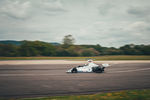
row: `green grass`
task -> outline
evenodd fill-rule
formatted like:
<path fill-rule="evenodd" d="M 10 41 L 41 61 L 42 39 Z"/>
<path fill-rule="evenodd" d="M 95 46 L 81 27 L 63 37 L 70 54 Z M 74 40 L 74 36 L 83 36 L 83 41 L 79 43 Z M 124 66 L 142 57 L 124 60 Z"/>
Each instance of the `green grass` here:
<path fill-rule="evenodd" d="M 58 96 L 48 97 L 34 98 L 30 98 L 14 99 L 7 99 L 10 100 L 150 100 L 150 89 L 145 89 L 143 90 L 128 90 L 116 92 L 106 93 L 97 94 L 89 95 L 85 95 L 69 96 Z M 6 100 L 4 99 L 0 99 L 1 100 Z"/>
<path fill-rule="evenodd" d="M 86 60 L 90 58 L 94 60 L 150 60 L 150 56 L 143 56 L 145 55 L 141 56 L 136 56 L 122 55 L 118 55 L 116 56 L 103 56 L 89 57 L 0 57 L 0 60 Z"/>

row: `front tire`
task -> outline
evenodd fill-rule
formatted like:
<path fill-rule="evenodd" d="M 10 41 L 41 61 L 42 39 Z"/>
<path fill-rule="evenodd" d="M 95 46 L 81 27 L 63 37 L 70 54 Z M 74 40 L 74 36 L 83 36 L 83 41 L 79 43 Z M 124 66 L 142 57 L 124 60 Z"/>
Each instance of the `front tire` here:
<path fill-rule="evenodd" d="M 75 68 L 73 68 L 71 72 L 73 73 L 77 73 L 77 69 Z"/>

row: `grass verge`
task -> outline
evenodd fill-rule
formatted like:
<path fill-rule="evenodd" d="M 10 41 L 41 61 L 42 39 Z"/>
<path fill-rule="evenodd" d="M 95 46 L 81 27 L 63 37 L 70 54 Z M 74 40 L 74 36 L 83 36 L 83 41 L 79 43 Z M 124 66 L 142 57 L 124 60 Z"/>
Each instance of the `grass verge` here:
<path fill-rule="evenodd" d="M 150 89 L 145 89 L 143 90 L 128 90 L 116 92 L 106 93 L 96 94 L 90 95 L 86 95 L 70 96 L 59 96 L 51 97 L 35 98 L 30 98 L 14 99 L 8 99 L 11 100 L 150 100 Z M 0 99 L 0 100 L 4 100 L 5 99 Z"/>
<path fill-rule="evenodd" d="M 123 55 L 119 55 L 115 56 L 103 56 L 89 57 L 0 57 L 0 60 L 86 60 L 90 58 L 94 60 L 150 60 L 150 56 L 137 56 L 133 55 L 135 56 Z"/>

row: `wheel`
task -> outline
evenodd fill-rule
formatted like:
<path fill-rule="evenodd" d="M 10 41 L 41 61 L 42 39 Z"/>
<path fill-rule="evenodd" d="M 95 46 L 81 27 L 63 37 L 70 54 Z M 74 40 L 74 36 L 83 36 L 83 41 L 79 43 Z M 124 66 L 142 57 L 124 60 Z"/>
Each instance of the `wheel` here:
<path fill-rule="evenodd" d="M 104 71 L 105 67 L 102 67 L 102 71 Z"/>
<path fill-rule="evenodd" d="M 93 72 L 98 73 L 102 73 L 103 71 L 103 69 L 99 67 L 93 67 L 92 70 Z"/>
<path fill-rule="evenodd" d="M 102 70 L 99 66 L 95 71 L 95 73 L 102 73 Z"/>
<path fill-rule="evenodd" d="M 73 73 L 77 73 L 77 69 L 75 68 L 73 68 L 71 72 Z"/>

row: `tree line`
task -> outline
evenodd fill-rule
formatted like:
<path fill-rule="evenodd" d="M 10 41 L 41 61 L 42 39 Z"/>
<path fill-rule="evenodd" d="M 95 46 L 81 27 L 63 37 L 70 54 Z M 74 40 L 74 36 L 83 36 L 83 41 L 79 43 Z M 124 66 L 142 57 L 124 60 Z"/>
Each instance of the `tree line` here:
<path fill-rule="evenodd" d="M 49 43 L 40 41 L 22 41 L 22 43 L 21 45 L 7 44 L 0 44 L 0 56 L 7 57 L 18 57 L 22 56 L 26 57 L 35 56 L 71 56 L 93 56 L 110 55 L 150 55 L 150 45 L 138 45 L 130 44 L 119 47 L 121 48 L 109 47 L 104 47 L 98 44 L 96 45 L 74 45 L 74 38 L 70 35 L 64 36 L 63 43 L 59 45 L 53 45 Z"/>

